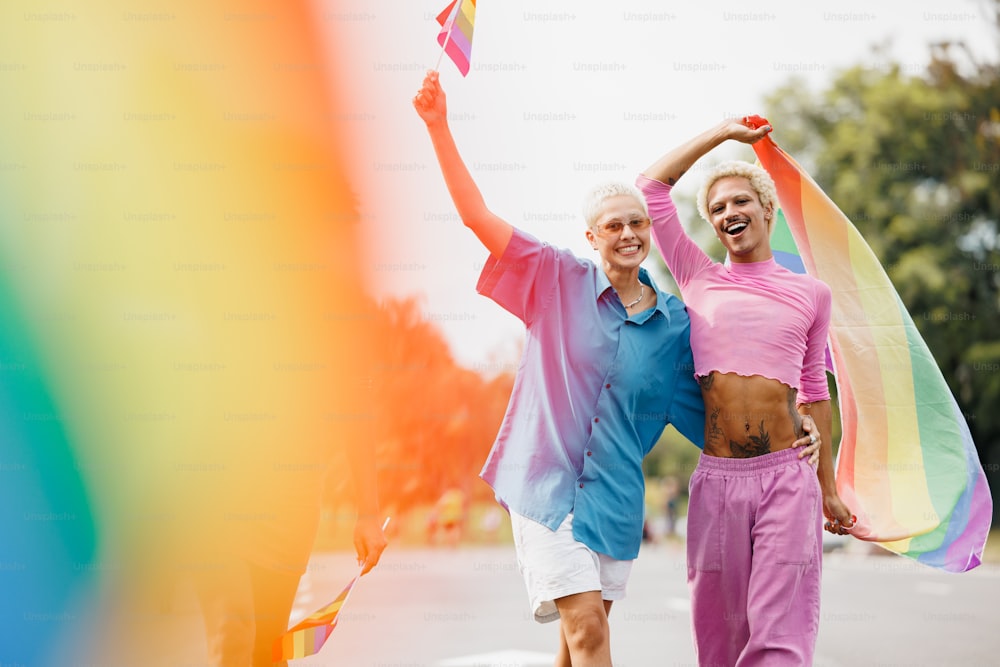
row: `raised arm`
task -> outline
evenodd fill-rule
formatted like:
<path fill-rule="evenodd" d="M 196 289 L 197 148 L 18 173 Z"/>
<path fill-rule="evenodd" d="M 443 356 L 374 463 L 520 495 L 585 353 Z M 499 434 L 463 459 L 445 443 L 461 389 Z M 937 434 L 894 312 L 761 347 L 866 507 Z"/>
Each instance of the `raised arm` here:
<path fill-rule="evenodd" d="M 716 147 L 730 139 L 752 144 L 765 136 L 771 129 L 770 125 L 754 130 L 739 120 L 730 119 L 716 125 L 670 151 L 641 173 L 649 178 L 673 186 L 691 167 L 696 161 Z"/>
<path fill-rule="evenodd" d="M 447 122 L 446 96 L 440 85 L 437 71 L 431 71 L 426 75 L 421 89 L 413 100 L 413 105 L 426 125 L 444 178 L 455 207 L 464 224 L 472 230 L 491 254 L 497 258 L 502 257 L 513 233 L 513 227 L 488 209 L 480 191 L 460 155 Z"/>

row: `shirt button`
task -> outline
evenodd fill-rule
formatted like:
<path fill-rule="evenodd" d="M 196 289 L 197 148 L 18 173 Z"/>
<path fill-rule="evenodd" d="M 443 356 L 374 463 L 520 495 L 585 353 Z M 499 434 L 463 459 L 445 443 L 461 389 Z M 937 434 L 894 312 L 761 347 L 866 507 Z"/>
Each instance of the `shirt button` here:
<path fill-rule="evenodd" d="M 595 423 L 599 423 L 600 420 L 599 417 L 595 417 L 594 420 Z"/>
<path fill-rule="evenodd" d="M 579 486 L 579 488 L 584 488 L 584 484 L 582 483 L 580 483 Z"/>
<path fill-rule="evenodd" d="M 609 383 L 605 385 L 606 390 L 611 388 L 611 384 Z"/>
<path fill-rule="evenodd" d="M 593 451 L 587 451 L 586 455 L 589 457 L 590 456 L 592 456 Z"/>

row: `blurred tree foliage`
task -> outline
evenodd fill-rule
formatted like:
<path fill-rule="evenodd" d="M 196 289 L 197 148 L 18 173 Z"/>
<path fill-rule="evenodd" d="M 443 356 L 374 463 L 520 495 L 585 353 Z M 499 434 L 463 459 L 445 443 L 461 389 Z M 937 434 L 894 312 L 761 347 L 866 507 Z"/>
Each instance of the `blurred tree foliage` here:
<path fill-rule="evenodd" d="M 881 261 L 954 392 L 970 426 L 994 490 L 1000 486 L 1000 288 L 1000 65 L 975 61 L 960 45 L 938 44 L 932 48 L 930 65 L 919 75 L 906 75 L 897 64 L 873 69 L 860 65 L 840 72 L 828 88 L 816 94 L 794 79 L 768 98 L 767 109 L 776 141 L 802 164 L 859 229 Z"/>
<path fill-rule="evenodd" d="M 502 421 L 513 386 L 513 373 L 503 373 L 491 378 L 456 363 L 443 334 L 433 320 L 426 317 L 415 298 L 401 300 L 388 300 L 369 310 L 364 332 L 375 341 L 369 376 L 371 399 L 362 417 L 368 425 L 365 431 L 377 458 L 380 503 L 387 514 L 396 516 L 435 502 L 447 489 L 460 489 L 468 501 L 493 500 L 492 490 L 477 478 Z M 349 475 L 331 475 L 332 487 L 327 491 L 327 502 L 334 507 L 352 505 Z M 342 519 L 353 524 L 352 513 Z M 338 459 L 333 469 L 347 463 Z"/>

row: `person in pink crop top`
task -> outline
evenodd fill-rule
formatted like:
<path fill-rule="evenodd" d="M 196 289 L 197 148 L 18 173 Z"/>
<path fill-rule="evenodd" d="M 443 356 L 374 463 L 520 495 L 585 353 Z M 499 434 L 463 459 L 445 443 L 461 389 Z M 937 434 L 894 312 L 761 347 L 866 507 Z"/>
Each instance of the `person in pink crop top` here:
<path fill-rule="evenodd" d="M 827 518 L 825 529 L 842 535 L 853 527 L 853 515 L 837 494 L 831 448 L 822 448 L 816 472 L 786 445 L 802 434 L 801 416 L 812 415 L 822 440 L 830 441 L 832 410 L 825 370 L 825 350 L 831 305 L 831 290 L 818 279 L 793 273 L 776 264 L 770 248 L 770 232 L 777 203 L 774 184 L 767 172 L 746 162 L 725 162 L 711 171 L 698 196 L 698 208 L 729 253 L 725 264 L 714 263 L 685 233 L 670 195 L 672 186 L 700 158 L 728 139 L 753 144 L 772 128 L 752 129 L 738 120 L 725 121 L 667 153 L 639 176 L 636 182 L 648 201 L 654 240 L 680 288 L 691 319 L 691 341 L 696 373 L 706 407 L 705 447 L 691 480 L 687 539 L 688 579 L 692 594 L 692 619 L 699 665 L 793 667 L 811 664 L 818 630 L 822 544 L 821 511 Z"/>

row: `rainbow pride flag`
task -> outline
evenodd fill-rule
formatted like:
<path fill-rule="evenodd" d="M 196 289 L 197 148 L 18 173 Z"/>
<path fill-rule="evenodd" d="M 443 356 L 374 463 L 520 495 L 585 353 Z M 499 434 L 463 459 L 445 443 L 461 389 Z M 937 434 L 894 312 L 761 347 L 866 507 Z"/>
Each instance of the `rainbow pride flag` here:
<path fill-rule="evenodd" d="M 476 0 L 453 0 L 437 17 L 437 21 L 442 27 L 436 39 L 448 55 L 454 62 L 463 76 L 467 75 L 470 68 L 471 52 L 476 6 Z"/>
<path fill-rule="evenodd" d="M 175 596 L 247 559 L 289 574 L 305 571 L 318 529 L 338 529 L 341 514 L 321 515 L 325 485 L 347 482 L 345 443 L 370 426 L 356 388 L 371 370 L 376 331 L 367 295 L 371 264 L 358 251 L 361 220 L 356 192 L 382 176 L 350 166 L 363 163 L 352 137 L 375 130 L 357 118 L 343 71 L 326 47 L 349 33 L 351 22 L 322 20 L 309 2 L 295 0 L 250 7 L 245 2 L 177 0 L 157 10 L 101 0 L 58 11 L 29 0 L 9 0 L 3 10 L 18 21 L 0 40 L 0 75 L 9 122 L 0 124 L 0 531 L 0 664 L 24 666 L 209 664 L 199 605 L 170 605 Z"/>
<path fill-rule="evenodd" d="M 318 610 L 290 629 L 274 642 L 272 658 L 276 662 L 301 658 L 318 653 L 337 625 L 340 612 L 347 600 L 354 586 L 361 576 L 359 572 L 330 604 Z"/>
<path fill-rule="evenodd" d="M 768 137 L 753 145 L 759 161 L 776 182 L 781 209 L 771 242 L 776 260 L 792 270 L 804 271 L 826 282 L 834 292 L 829 343 L 838 390 L 843 433 L 837 460 L 837 485 L 840 496 L 858 517 L 858 526 L 851 534 L 860 539 L 875 542 L 889 550 L 946 571 L 962 573 L 979 565 L 992 518 L 992 499 L 968 426 L 936 363 L 880 263 L 851 222 L 787 153 Z M 758 128 L 768 121 L 752 116 L 750 124 Z"/>

